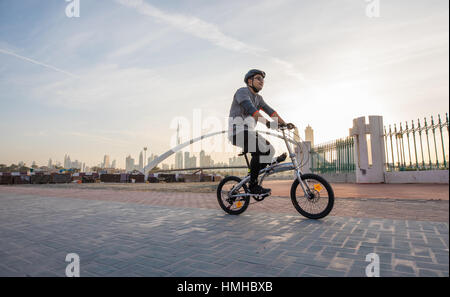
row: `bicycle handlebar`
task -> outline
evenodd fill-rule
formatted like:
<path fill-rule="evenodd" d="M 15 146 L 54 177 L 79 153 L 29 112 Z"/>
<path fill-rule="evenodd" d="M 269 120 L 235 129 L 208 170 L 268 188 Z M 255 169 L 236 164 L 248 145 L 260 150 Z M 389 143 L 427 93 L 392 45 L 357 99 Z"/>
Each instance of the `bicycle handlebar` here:
<path fill-rule="evenodd" d="M 294 124 L 290 123 L 286 123 L 288 124 L 279 124 L 278 129 L 282 130 L 286 129 L 291 130 L 296 128 Z"/>

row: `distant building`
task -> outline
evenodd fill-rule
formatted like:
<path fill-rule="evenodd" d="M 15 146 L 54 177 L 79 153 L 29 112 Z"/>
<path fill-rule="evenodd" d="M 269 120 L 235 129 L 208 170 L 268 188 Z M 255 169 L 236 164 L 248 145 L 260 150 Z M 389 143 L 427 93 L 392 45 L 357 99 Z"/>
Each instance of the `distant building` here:
<path fill-rule="evenodd" d="M 235 157 L 229 158 L 229 166 L 247 166 L 246 162 L 244 157 L 239 157 L 233 156 Z"/>
<path fill-rule="evenodd" d="M 72 163 L 70 159 L 70 158 L 71 157 L 66 154 L 64 158 L 64 168 L 68 169 L 72 167 L 72 166 L 71 162 Z"/>
<path fill-rule="evenodd" d="M 183 169 L 183 155 L 181 151 L 178 151 L 175 156 L 175 169 Z M 180 138 L 179 135 L 179 124 L 177 127 L 177 145 L 181 144 Z"/>
<path fill-rule="evenodd" d="M 137 170 L 142 171 L 143 171 L 144 167 L 143 160 L 143 154 L 141 150 L 139 157 L 139 169 Z"/>
<path fill-rule="evenodd" d="M 314 147 L 314 132 L 312 128 L 308 125 L 305 130 L 305 141 L 307 141 L 311 142 L 311 147 Z"/>
<path fill-rule="evenodd" d="M 135 168 L 135 160 L 129 155 L 126 159 L 126 171 L 133 171 Z"/>
<path fill-rule="evenodd" d="M 113 169 L 117 168 L 116 167 L 116 160 L 113 160 L 111 167 Z"/>
<path fill-rule="evenodd" d="M 190 156 L 189 152 L 185 152 L 184 157 L 184 168 L 195 168 L 197 163 L 196 160 L 197 158 L 194 156 L 190 157 Z"/>
<path fill-rule="evenodd" d="M 229 165 L 224 162 L 218 162 L 217 164 L 216 162 L 214 166 L 217 167 L 228 167 Z"/>
<path fill-rule="evenodd" d="M 82 163 L 77 160 L 73 161 L 75 162 L 71 162 L 71 166 L 70 168 L 80 169 L 81 171 L 82 167 Z"/>
<path fill-rule="evenodd" d="M 190 164 L 191 168 L 193 168 L 197 167 L 197 158 L 196 156 L 192 156 L 190 159 Z"/>
<path fill-rule="evenodd" d="M 158 158 L 158 155 L 154 155 L 153 152 L 149 158 L 148 156 L 147 164 L 150 164 L 151 162 L 157 158 Z"/>
<path fill-rule="evenodd" d="M 110 168 L 110 159 L 109 155 L 105 155 L 104 158 L 103 164 L 103 168 Z"/>
<path fill-rule="evenodd" d="M 211 167 L 213 166 L 213 162 L 211 158 L 211 156 L 204 154 L 206 153 L 202 150 L 200 153 L 200 158 L 199 163 L 200 161 L 200 167 Z"/>

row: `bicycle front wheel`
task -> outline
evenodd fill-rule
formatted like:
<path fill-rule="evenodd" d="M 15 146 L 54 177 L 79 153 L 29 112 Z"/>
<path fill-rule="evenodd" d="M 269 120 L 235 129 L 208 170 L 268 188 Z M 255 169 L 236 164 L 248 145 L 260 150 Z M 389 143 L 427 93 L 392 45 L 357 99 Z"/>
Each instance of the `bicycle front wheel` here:
<path fill-rule="evenodd" d="M 334 203 L 334 193 L 330 184 L 323 178 L 314 174 L 302 174 L 302 179 L 308 186 L 312 193 L 311 197 L 304 192 L 297 179 L 293 183 L 291 189 L 291 199 L 294 206 L 299 213 L 304 216 L 311 219 L 321 219 L 328 215 L 332 210 Z"/>

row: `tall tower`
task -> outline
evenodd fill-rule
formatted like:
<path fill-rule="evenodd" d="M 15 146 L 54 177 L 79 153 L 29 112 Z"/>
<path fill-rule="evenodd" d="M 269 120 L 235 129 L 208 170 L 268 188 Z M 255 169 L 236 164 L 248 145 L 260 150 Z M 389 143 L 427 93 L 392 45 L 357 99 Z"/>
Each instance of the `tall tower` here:
<path fill-rule="evenodd" d="M 314 132 L 312 128 L 308 125 L 305 130 L 305 141 L 307 141 L 311 142 L 311 147 L 314 147 Z"/>
<path fill-rule="evenodd" d="M 201 150 L 199 158 L 200 160 L 199 159 L 200 165 L 200 167 L 206 167 L 210 164 L 206 164 L 205 159 L 205 154 L 204 150 Z"/>
<path fill-rule="evenodd" d="M 128 157 L 126 159 L 126 171 L 133 171 L 135 168 L 134 160 L 129 154 Z"/>
<path fill-rule="evenodd" d="M 144 147 L 144 162 L 146 159 L 146 155 L 147 147 Z M 146 167 L 145 161 L 143 167 Z"/>
<path fill-rule="evenodd" d="M 109 155 L 105 155 L 104 158 L 103 167 L 106 168 L 110 168 L 110 159 Z"/>
<path fill-rule="evenodd" d="M 139 171 L 142 171 L 144 167 L 143 162 L 143 154 L 141 150 L 139 157 Z"/>
<path fill-rule="evenodd" d="M 71 162 L 70 157 L 69 155 L 65 155 L 64 160 L 64 168 L 69 169 L 73 166 L 72 165 Z"/>
<path fill-rule="evenodd" d="M 175 169 L 182 169 L 183 167 L 183 155 L 181 151 L 179 151 L 176 153 L 175 160 Z M 180 138 L 179 135 L 179 123 L 177 126 L 177 145 L 181 144 Z"/>
<path fill-rule="evenodd" d="M 184 152 L 184 168 L 190 168 L 190 159 L 189 152 Z"/>

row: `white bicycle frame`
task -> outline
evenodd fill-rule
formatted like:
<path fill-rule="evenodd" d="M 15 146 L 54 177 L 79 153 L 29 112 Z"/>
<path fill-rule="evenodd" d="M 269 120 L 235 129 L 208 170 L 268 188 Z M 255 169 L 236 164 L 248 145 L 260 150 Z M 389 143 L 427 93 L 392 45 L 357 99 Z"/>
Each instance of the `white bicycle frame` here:
<path fill-rule="evenodd" d="M 277 173 L 293 170 L 295 171 L 296 177 L 306 196 L 311 196 L 311 191 L 308 186 L 301 178 L 302 174 L 296 155 L 292 150 L 290 146 L 285 132 L 286 128 L 282 127 L 280 129 L 283 135 L 283 139 L 286 145 L 290 157 L 292 162 L 288 163 L 280 163 L 276 162 L 265 168 L 260 170 L 258 176 L 262 175 L 260 179 L 258 184 L 262 185 L 264 178 L 267 176 Z M 229 191 L 232 192 L 240 188 L 250 180 L 250 175 L 248 175 L 237 184 Z M 257 196 L 263 196 L 249 193 L 245 194 L 241 194 L 231 195 L 228 197 L 234 197 Z"/>

